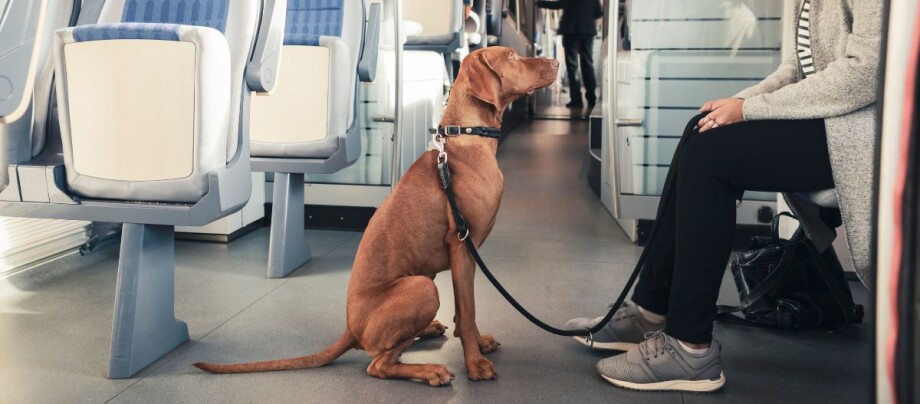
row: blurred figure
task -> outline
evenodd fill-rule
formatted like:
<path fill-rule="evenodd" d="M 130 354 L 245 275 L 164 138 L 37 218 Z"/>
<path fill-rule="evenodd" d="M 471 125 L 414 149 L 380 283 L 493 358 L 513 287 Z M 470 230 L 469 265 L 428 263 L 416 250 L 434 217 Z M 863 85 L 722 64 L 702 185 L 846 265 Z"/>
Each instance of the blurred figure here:
<path fill-rule="evenodd" d="M 757 18 L 755 14 L 745 2 L 738 0 L 726 0 L 721 5 L 723 9 L 725 18 L 728 23 L 727 29 L 728 33 L 726 37 L 726 45 L 732 49 L 730 57 L 736 56 L 744 41 L 752 38 L 757 31 Z"/>
<path fill-rule="evenodd" d="M 566 106 L 570 108 L 584 108 L 581 85 L 578 79 L 578 70 L 581 70 L 583 80 L 585 88 L 584 97 L 587 101 L 589 108 L 593 108 L 597 101 L 596 90 L 597 85 L 594 71 L 593 56 L 594 39 L 597 33 L 597 20 L 603 16 L 603 12 L 600 2 L 596 0 L 539 0 L 536 5 L 542 8 L 559 10 L 563 12 L 558 32 L 563 36 L 563 43 L 571 100 Z"/>

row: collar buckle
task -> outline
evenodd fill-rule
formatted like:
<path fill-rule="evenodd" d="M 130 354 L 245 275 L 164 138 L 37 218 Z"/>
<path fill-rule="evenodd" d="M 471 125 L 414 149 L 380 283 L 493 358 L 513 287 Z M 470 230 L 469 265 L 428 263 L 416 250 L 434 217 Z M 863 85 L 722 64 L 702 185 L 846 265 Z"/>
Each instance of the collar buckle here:
<path fill-rule="evenodd" d="M 460 135 L 462 134 L 461 127 L 459 126 L 445 126 L 444 128 L 443 126 L 444 134 L 445 135 L 449 136 L 456 135 Z"/>

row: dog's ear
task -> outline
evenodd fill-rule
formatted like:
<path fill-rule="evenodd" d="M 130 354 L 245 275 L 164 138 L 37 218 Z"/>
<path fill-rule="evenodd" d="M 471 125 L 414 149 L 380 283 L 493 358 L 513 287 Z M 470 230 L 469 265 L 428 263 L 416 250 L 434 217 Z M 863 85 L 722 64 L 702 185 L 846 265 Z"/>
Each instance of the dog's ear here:
<path fill-rule="evenodd" d="M 463 61 L 470 64 L 466 67 L 466 74 L 468 82 L 467 92 L 474 97 L 492 105 L 499 111 L 503 109 L 502 101 L 502 83 L 503 79 L 500 73 L 495 70 L 482 51 L 473 57 L 469 57 Z"/>

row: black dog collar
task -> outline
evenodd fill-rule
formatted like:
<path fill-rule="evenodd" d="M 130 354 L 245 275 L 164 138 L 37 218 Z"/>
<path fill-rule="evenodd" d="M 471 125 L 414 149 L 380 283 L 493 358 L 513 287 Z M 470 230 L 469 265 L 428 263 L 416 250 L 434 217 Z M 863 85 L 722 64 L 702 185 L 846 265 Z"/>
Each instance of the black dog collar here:
<path fill-rule="evenodd" d="M 501 138 L 502 133 L 500 129 L 489 127 L 472 127 L 450 126 L 439 126 L 437 130 L 432 129 L 432 133 L 437 133 L 446 136 L 471 135 L 476 135 L 485 137 L 498 139 Z"/>

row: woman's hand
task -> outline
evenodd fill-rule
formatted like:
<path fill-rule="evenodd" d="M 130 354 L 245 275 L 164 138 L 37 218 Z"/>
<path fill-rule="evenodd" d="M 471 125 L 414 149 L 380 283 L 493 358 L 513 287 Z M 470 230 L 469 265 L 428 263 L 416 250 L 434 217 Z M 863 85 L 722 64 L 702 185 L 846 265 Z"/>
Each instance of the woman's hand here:
<path fill-rule="evenodd" d="M 699 132 L 702 133 L 711 129 L 744 121 L 743 110 L 744 99 L 728 98 L 708 102 L 699 110 L 702 112 L 710 112 L 698 122 Z"/>

